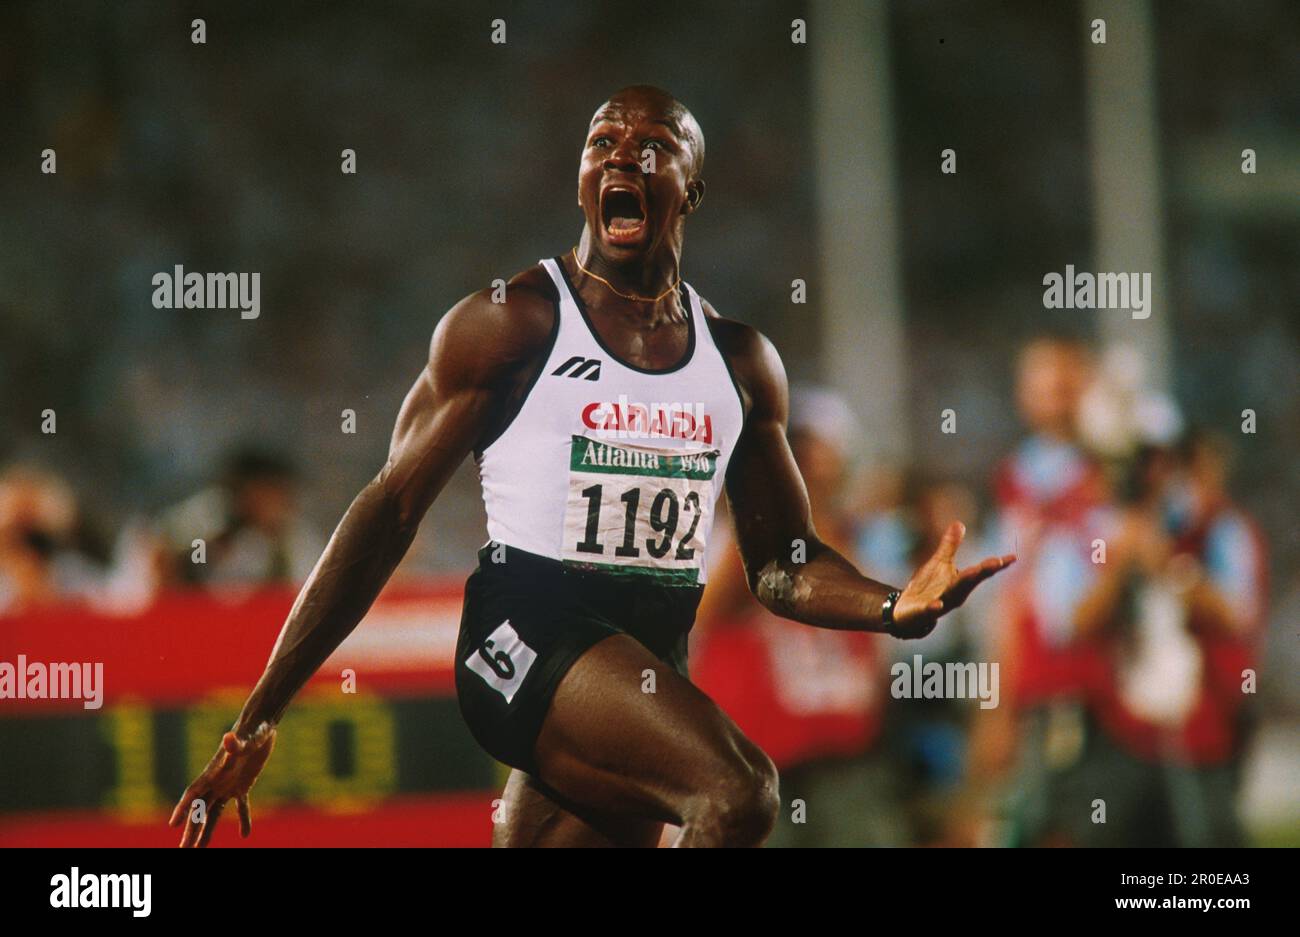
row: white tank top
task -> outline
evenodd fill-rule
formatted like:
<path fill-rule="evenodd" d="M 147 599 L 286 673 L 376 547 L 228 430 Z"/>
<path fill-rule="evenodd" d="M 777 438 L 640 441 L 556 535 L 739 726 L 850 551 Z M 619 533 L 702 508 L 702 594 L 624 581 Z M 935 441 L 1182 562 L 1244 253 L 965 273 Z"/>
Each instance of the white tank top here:
<path fill-rule="evenodd" d="M 568 566 L 648 579 L 668 585 L 697 585 L 706 580 L 705 547 L 728 463 L 744 420 L 739 391 L 728 365 L 714 343 L 697 292 L 683 282 L 683 303 L 689 314 L 689 339 L 683 359 L 670 369 L 651 371 L 622 362 L 598 339 L 583 305 L 556 259 L 541 260 L 559 293 L 557 324 L 546 360 L 509 425 L 477 458 L 490 541 L 560 561 Z"/>

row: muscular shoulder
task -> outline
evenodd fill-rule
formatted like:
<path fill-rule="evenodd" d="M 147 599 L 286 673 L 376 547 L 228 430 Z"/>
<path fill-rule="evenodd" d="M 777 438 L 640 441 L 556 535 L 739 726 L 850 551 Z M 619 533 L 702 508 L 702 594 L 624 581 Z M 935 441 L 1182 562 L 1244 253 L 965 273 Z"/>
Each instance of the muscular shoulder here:
<path fill-rule="evenodd" d="M 449 370 L 476 381 L 490 381 L 534 359 L 548 347 L 556 324 L 556 296 L 553 281 L 539 264 L 517 274 L 507 282 L 503 297 L 490 287 L 468 295 L 454 305 L 438 323 L 430 346 L 430 365 L 441 370 Z"/>
<path fill-rule="evenodd" d="M 727 362 L 741 391 L 746 417 L 775 418 L 785 421 L 788 404 L 787 378 L 780 357 L 771 341 L 757 329 L 744 323 L 721 316 L 711 304 L 702 299 L 702 309 L 715 344 Z"/>

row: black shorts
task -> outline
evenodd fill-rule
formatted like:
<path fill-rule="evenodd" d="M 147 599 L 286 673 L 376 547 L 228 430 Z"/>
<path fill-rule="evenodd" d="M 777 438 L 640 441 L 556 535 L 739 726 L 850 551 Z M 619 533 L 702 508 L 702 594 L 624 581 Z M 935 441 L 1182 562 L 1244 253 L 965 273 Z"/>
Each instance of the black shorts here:
<path fill-rule="evenodd" d="M 473 736 L 491 756 L 509 765 L 535 774 L 533 749 L 556 688 L 573 663 L 594 644 L 613 634 L 628 634 L 680 674 L 687 676 L 687 640 L 703 590 L 703 586 L 668 586 L 636 578 L 575 570 L 549 558 L 490 543 L 479 551 L 479 566 L 466 583 L 455 670 L 459 707 Z"/>

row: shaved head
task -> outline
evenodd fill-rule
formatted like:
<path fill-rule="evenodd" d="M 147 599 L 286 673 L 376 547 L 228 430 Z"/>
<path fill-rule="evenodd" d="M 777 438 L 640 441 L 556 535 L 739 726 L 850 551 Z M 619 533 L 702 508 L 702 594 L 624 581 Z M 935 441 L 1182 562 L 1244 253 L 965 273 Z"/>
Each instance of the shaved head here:
<path fill-rule="evenodd" d="M 705 148 L 704 136 L 699 124 L 690 111 L 671 94 L 664 89 L 649 85 L 631 85 L 619 90 L 597 109 L 589 126 L 606 117 L 632 110 L 651 111 L 690 148 L 692 174 L 698 178 L 703 169 Z"/>

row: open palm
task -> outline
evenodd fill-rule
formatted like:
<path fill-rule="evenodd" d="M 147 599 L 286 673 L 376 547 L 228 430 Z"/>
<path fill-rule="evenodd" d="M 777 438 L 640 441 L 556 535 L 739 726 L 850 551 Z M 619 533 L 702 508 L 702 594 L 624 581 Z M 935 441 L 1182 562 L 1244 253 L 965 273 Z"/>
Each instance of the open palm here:
<path fill-rule="evenodd" d="M 896 603 L 890 633 L 899 638 L 920 638 L 930 633 L 941 616 L 962 605 L 975 587 L 1015 561 L 1013 554 L 988 558 L 975 565 L 959 570 L 955 563 L 955 554 L 965 535 L 965 525 L 954 521 L 946 530 L 934 554 L 914 574 Z"/>

